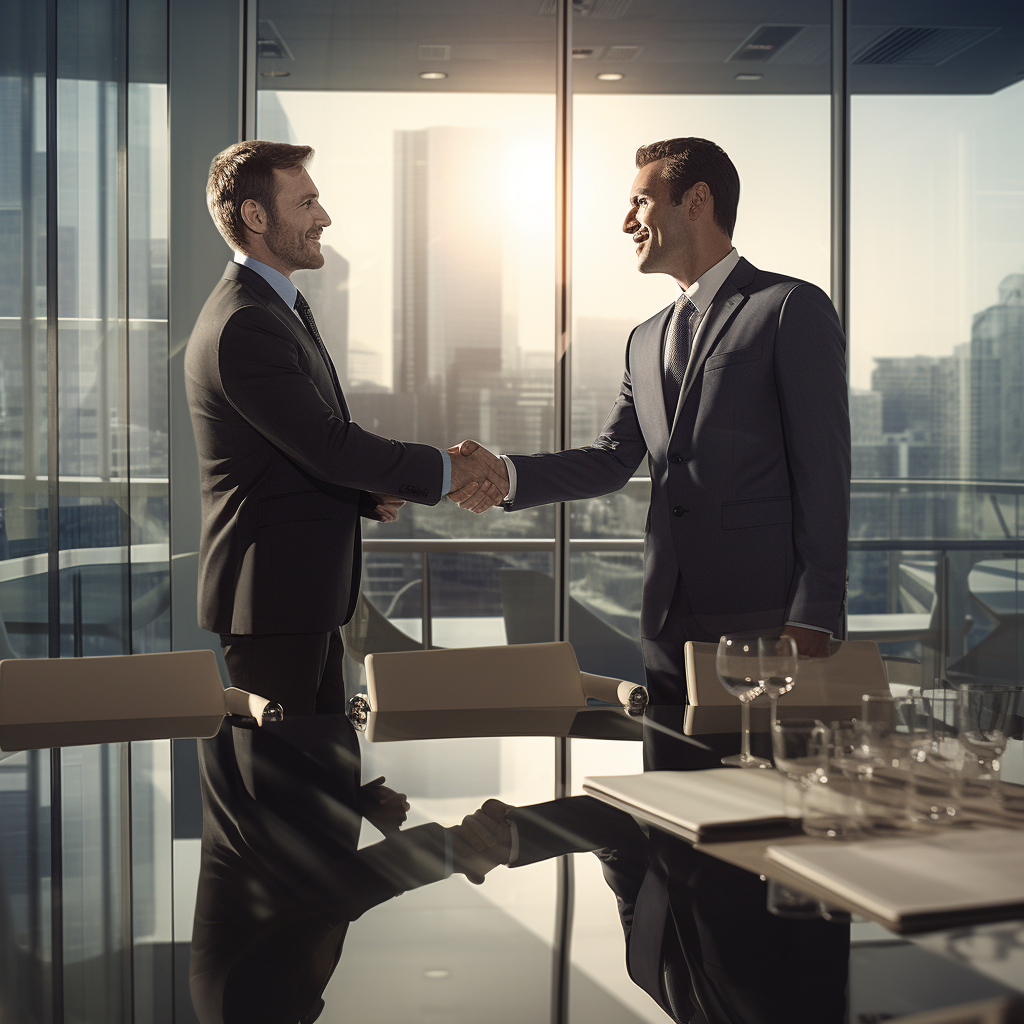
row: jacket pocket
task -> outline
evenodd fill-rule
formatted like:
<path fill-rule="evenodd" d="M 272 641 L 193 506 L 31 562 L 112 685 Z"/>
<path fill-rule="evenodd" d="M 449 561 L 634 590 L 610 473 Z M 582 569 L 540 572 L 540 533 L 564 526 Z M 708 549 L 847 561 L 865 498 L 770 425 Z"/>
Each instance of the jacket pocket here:
<path fill-rule="evenodd" d="M 770 525 L 787 524 L 792 522 L 792 504 L 791 497 L 783 497 L 740 501 L 722 504 L 722 529 L 738 529 Z"/>
<path fill-rule="evenodd" d="M 352 505 L 320 491 L 312 490 L 265 497 L 259 499 L 257 509 L 257 526 L 262 527 L 291 522 L 332 520 L 342 519 L 348 514 L 358 514 Z"/>
<path fill-rule="evenodd" d="M 760 359 L 762 348 L 761 344 L 756 346 L 748 347 L 709 356 L 704 365 L 705 373 L 722 367 Z"/>

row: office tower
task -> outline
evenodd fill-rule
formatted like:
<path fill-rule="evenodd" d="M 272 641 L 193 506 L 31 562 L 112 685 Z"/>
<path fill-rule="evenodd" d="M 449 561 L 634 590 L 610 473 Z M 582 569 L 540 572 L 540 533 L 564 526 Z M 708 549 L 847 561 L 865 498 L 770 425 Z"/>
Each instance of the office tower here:
<path fill-rule="evenodd" d="M 1024 476 L 1024 460 L 1020 440 L 1024 433 L 1024 274 L 1010 274 L 999 284 L 997 303 L 974 316 L 970 347 L 970 454 L 976 479 L 1013 480 Z"/>
<path fill-rule="evenodd" d="M 495 131 L 442 126 L 395 133 L 394 393 L 407 396 L 413 418 L 414 440 L 449 445 L 460 430 L 488 445 L 496 442 L 489 402 L 492 391 L 501 387 L 502 324 L 500 196 L 498 183 L 502 157 L 501 134 Z"/>

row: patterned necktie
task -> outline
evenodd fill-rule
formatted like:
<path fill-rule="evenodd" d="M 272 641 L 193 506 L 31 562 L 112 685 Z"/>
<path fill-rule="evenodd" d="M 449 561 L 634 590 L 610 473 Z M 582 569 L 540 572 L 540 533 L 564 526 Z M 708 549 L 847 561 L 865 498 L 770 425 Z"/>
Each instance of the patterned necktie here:
<path fill-rule="evenodd" d="M 666 409 L 670 423 L 673 419 L 678 402 L 692 343 L 694 315 L 697 309 L 683 292 L 676 301 L 675 308 L 670 321 L 666 336 L 663 385 Z"/>
<path fill-rule="evenodd" d="M 335 368 L 318 331 L 310 306 L 301 293 L 297 291 L 294 306 L 308 332 L 314 341 L 331 377 L 339 403 L 345 408 L 339 381 Z"/>

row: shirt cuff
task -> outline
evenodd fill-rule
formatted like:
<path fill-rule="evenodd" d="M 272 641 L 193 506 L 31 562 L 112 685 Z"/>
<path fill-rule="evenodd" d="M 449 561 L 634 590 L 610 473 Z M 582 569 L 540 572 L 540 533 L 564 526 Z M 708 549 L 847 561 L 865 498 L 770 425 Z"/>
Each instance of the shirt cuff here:
<path fill-rule="evenodd" d="M 506 863 L 510 865 L 516 861 L 519 855 L 519 840 L 517 827 L 514 820 L 506 819 L 511 834 L 510 841 L 510 852 L 509 857 Z"/>
<path fill-rule="evenodd" d="M 451 458 L 448 452 L 442 449 L 437 449 L 442 456 L 443 470 L 442 485 L 441 492 L 442 496 L 446 495 L 450 492 L 451 488 L 452 473 Z"/>
<path fill-rule="evenodd" d="M 517 475 L 515 467 L 510 458 L 504 455 L 500 456 L 504 463 L 508 474 L 509 489 L 503 504 L 510 505 L 514 502 L 517 486 Z"/>
<path fill-rule="evenodd" d="M 787 626 L 793 626 L 827 633 L 831 638 L 833 635 L 832 631 L 824 628 L 804 623 L 792 621 L 788 621 L 784 624 Z"/>

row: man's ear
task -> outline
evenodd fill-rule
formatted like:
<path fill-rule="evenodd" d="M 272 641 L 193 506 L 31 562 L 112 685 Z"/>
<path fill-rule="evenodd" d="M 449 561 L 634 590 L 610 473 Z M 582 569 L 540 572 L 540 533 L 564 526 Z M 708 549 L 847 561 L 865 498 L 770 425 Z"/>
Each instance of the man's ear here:
<path fill-rule="evenodd" d="M 265 209 L 254 200 L 248 199 L 243 202 L 240 211 L 242 219 L 247 228 L 255 234 L 261 235 L 267 230 L 268 220 Z"/>
<path fill-rule="evenodd" d="M 698 182 L 693 185 L 689 191 L 688 206 L 688 212 L 691 220 L 695 220 L 705 212 L 711 206 L 711 199 L 710 190 L 706 183 L 702 182 Z"/>

